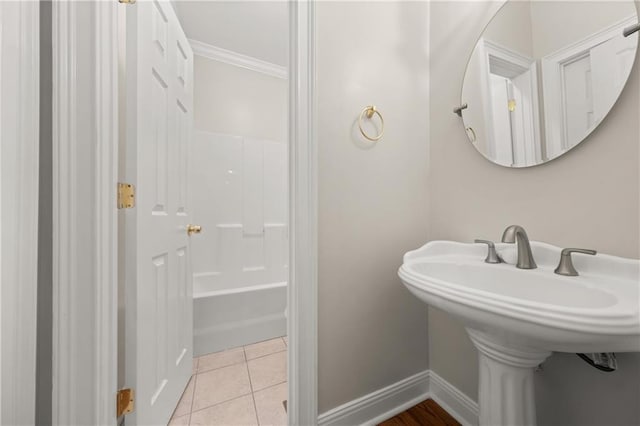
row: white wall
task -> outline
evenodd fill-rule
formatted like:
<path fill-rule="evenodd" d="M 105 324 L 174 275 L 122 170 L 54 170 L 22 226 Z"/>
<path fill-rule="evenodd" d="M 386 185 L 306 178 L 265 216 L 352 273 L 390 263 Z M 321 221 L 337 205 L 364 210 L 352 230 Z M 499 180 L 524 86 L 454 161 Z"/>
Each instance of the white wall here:
<path fill-rule="evenodd" d="M 210 132 L 246 136 L 285 143 L 287 139 L 288 117 L 288 81 L 281 79 L 195 55 L 194 60 L 194 104 L 195 112 L 194 123 L 196 129 Z"/>
<path fill-rule="evenodd" d="M 287 134 L 287 81 L 195 55 L 194 76 L 195 133 L 191 164 L 192 202 L 195 223 L 203 226 L 203 232 L 192 239 L 194 284 L 194 293 L 230 288 L 287 281 Z"/>
<path fill-rule="evenodd" d="M 287 66 L 288 44 L 288 2 L 280 0 L 276 1 L 264 1 L 234 0 L 228 1 L 222 0 L 208 1 L 174 0 L 172 3 L 188 38 L 196 40 L 228 50 L 283 66 Z"/>
<path fill-rule="evenodd" d="M 487 28 L 483 35 L 484 38 L 500 45 L 516 51 L 524 56 L 533 57 L 533 39 L 532 26 L 531 5 L 538 2 L 518 1 L 509 1 L 503 6 Z"/>
<path fill-rule="evenodd" d="M 590 137 L 568 154 L 545 165 L 527 169 L 512 170 L 489 163 L 467 141 L 460 119 L 450 111 L 458 102 L 467 59 L 484 27 L 502 2 L 433 2 L 430 19 L 431 43 L 430 140 L 429 239 L 446 239 L 469 242 L 476 238 L 499 240 L 506 225 L 517 223 L 525 227 L 531 239 L 549 242 L 562 247 L 574 246 L 592 248 L 605 253 L 636 258 L 640 256 L 640 207 L 638 121 L 640 113 L 640 73 L 637 62 L 626 89 L 608 117 Z M 538 420 L 540 425 L 619 425 L 640 423 L 639 399 L 640 356 L 636 354 L 619 354 L 619 371 L 607 374 L 593 369 L 572 354 L 554 354 L 545 364 L 544 371 L 536 374 L 536 393 Z M 477 367 L 476 352 L 460 324 L 444 313 L 430 308 L 429 317 L 429 348 L 430 368 L 471 397 L 477 398 Z"/>
<path fill-rule="evenodd" d="M 540 58 L 587 37 L 595 32 L 603 29 L 636 13 L 634 6 L 632 1 L 594 1 L 580 2 L 580 15 L 579 22 L 576 22 L 576 2 L 558 1 L 531 1 L 531 13 L 534 42 L 533 48 L 536 57 Z"/>
<path fill-rule="evenodd" d="M 317 2 L 316 7 L 317 67 L 317 102 L 319 174 L 319 273 L 318 292 L 319 338 L 318 368 L 320 413 L 391 384 L 427 368 L 427 307 L 404 288 L 396 274 L 404 253 L 422 245 L 427 239 L 428 116 L 428 3 L 394 2 Z M 376 104 L 386 121 L 385 136 L 376 144 L 366 142 L 357 133 L 356 120 L 364 106 Z"/>

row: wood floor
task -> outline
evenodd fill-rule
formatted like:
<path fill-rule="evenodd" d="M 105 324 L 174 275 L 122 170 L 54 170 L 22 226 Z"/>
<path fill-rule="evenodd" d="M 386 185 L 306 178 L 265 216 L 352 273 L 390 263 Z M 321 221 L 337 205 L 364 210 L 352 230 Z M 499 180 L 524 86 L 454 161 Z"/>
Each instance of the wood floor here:
<path fill-rule="evenodd" d="M 429 399 L 411 408 L 380 424 L 379 426 L 462 426 L 432 399 Z"/>

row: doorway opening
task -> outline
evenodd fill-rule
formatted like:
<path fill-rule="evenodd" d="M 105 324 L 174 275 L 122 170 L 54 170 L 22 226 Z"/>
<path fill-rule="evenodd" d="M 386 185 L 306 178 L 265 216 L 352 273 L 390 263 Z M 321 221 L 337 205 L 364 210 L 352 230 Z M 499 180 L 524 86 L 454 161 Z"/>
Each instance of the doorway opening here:
<path fill-rule="evenodd" d="M 287 290 L 289 275 L 289 202 L 288 161 L 289 101 L 288 62 L 289 6 L 287 2 L 249 2 L 159 1 L 141 2 L 121 13 L 121 136 L 120 151 L 128 153 L 120 169 L 121 181 L 134 183 L 137 193 L 136 208 L 119 214 L 121 295 L 120 338 L 119 386 L 136 388 L 136 411 L 125 418 L 135 424 L 287 424 Z"/>

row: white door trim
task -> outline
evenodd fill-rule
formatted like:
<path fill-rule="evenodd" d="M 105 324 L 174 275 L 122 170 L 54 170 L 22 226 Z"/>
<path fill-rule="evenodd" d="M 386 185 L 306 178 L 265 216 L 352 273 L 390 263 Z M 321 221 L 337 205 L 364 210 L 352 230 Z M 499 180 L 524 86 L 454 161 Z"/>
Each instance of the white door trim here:
<path fill-rule="evenodd" d="M 318 422 L 317 401 L 317 212 L 317 150 L 315 124 L 315 17 L 313 1 L 298 0 L 290 2 L 289 38 L 290 42 L 289 97 L 289 129 L 290 241 L 290 276 L 288 290 L 288 333 L 289 342 L 288 363 L 289 391 L 288 420 L 290 425 L 312 425 Z"/>
<path fill-rule="evenodd" d="M 97 424 L 114 424 L 116 419 L 115 412 L 115 392 L 117 388 L 117 306 L 118 302 L 117 237 L 117 210 L 115 204 L 117 193 L 118 151 L 118 40 L 112 30 L 118 26 L 117 5 L 113 2 L 96 2 L 95 27 L 96 39 L 94 43 L 96 55 L 95 62 L 95 116 L 97 120 L 96 149 L 95 153 L 97 166 L 95 187 L 96 193 L 96 284 L 97 288 L 96 325 L 96 376 L 97 386 L 95 399 Z"/>
<path fill-rule="evenodd" d="M 514 50 L 489 40 L 483 40 L 485 54 L 486 58 L 484 66 L 486 67 L 487 73 L 491 73 L 491 61 L 492 57 L 496 59 L 500 62 L 503 69 L 517 74 L 530 71 L 530 84 L 532 93 L 538 93 L 538 80 L 537 65 L 535 60 Z M 541 133 L 539 107 L 539 100 L 537 96 L 532 98 L 530 107 L 533 113 L 531 126 L 534 130 L 534 146 L 530 146 L 525 147 L 528 155 L 526 157 L 526 164 L 530 164 L 541 160 L 542 156 L 541 147 Z M 490 152 L 494 155 L 496 154 L 495 137 L 493 137 L 493 121 L 491 120 L 487 127 L 492 136 L 488 139 L 495 142 L 489 144 Z M 484 88 L 483 93 L 491 94 L 492 90 L 488 75 L 484 77 L 486 87 Z M 489 101 L 484 104 L 489 108 L 487 113 L 493 116 Z M 515 159 L 516 146 L 512 146 L 512 150 Z"/>
<path fill-rule="evenodd" d="M 0 424 L 35 424 L 37 277 L 38 225 L 39 127 L 39 2 L 1 2 L 0 7 L 0 108 L 0 234 L 0 270 L 1 274 L 0 301 Z"/>
<path fill-rule="evenodd" d="M 82 424 L 115 425 L 116 355 L 116 248 L 117 238 L 115 196 L 117 157 L 117 71 L 116 48 L 117 32 L 116 7 L 129 7 L 115 2 L 85 2 L 59 1 L 53 3 L 54 63 L 54 147 L 54 306 L 53 425 Z M 290 175 L 291 269 L 288 293 L 289 377 L 289 424 L 313 425 L 317 422 L 317 196 L 314 102 L 314 2 L 300 0 L 290 3 Z"/>
<path fill-rule="evenodd" d="M 53 407 L 52 420 L 54 425 L 83 424 L 115 425 L 116 358 L 116 288 L 116 218 L 115 199 L 117 156 L 117 97 L 116 2 L 87 2 L 53 1 L 53 274 Z"/>

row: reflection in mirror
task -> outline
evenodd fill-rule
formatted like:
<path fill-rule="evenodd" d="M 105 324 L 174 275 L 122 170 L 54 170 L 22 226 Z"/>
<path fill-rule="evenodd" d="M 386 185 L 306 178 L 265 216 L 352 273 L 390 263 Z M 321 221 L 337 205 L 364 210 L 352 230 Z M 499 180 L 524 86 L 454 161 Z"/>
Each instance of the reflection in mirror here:
<path fill-rule="evenodd" d="M 603 120 L 616 102 L 630 74 L 635 59 L 639 33 L 623 36 L 624 30 L 639 23 L 633 0 L 615 2 L 507 1 L 489 23 L 475 47 L 468 63 L 463 85 L 461 104 L 469 104 L 462 114 L 466 133 L 476 149 L 492 162 L 506 167 L 528 167 L 544 163 L 560 156 L 584 140 Z"/>

